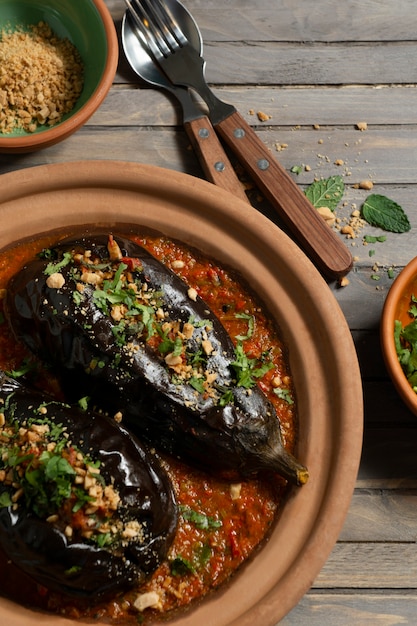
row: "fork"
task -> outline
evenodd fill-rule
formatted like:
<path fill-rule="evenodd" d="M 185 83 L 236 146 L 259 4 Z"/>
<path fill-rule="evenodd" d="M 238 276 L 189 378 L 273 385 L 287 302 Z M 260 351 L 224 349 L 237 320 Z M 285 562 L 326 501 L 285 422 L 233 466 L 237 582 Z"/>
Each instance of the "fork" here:
<path fill-rule="evenodd" d="M 143 33 L 150 53 L 173 84 L 184 86 L 195 90 L 206 103 L 209 110 L 209 117 L 216 130 L 233 151 L 301 246 L 318 268 L 329 277 L 338 278 L 344 275 L 351 269 L 353 262 L 352 256 L 342 241 L 333 230 L 329 227 L 291 177 L 272 155 L 266 146 L 237 110 L 231 105 L 223 102 L 210 90 L 204 75 L 205 61 L 189 42 L 173 16 L 161 0 L 125 0 L 133 17 Z"/>

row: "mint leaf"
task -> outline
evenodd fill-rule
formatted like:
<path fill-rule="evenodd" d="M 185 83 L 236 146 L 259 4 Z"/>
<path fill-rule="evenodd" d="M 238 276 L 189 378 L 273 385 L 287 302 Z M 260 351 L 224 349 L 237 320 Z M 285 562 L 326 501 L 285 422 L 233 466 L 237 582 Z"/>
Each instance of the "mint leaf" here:
<path fill-rule="evenodd" d="M 362 207 L 362 216 L 370 225 L 378 227 L 391 232 L 401 233 L 409 231 L 411 226 L 407 216 L 400 205 L 385 196 L 377 194 L 371 194 L 365 201 Z"/>
<path fill-rule="evenodd" d="M 341 176 L 335 175 L 337 176 L 332 176 L 327 179 L 319 180 L 314 182 L 306 189 L 305 194 L 315 208 L 326 206 L 333 212 L 343 197 L 345 186 Z"/>

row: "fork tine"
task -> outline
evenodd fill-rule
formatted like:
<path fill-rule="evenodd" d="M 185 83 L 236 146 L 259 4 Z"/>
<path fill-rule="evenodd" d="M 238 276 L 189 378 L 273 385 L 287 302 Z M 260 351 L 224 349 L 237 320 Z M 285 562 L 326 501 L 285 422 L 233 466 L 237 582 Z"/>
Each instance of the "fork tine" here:
<path fill-rule="evenodd" d="M 166 27 L 172 34 L 180 46 L 182 46 L 188 43 L 188 41 L 185 35 L 172 13 L 168 6 L 161 0 L 154 0 L 153 6 L 158 12 Z"/>
<path fill-rule="evenodd" d="M 165 57 L 175 53 L 177 49 L 187 42 L 182 32 L 171 16 L 167 13 L 163 3 L 158 0 L 153 2 L 149 0 L 126 0 L 129 8 L 139 14 L 142 23 L 148 32 L 151 31 L 155 42 Z"/>
<path fill-rule="evenodd" d="M 158 34 L 159 40 L 162 40 L 169 48 L 168 54 L 173 53 L 178 47 L 178 43 L 165 23 L 163 11 L 158 7 L 154 6 L 153 2 L 149 0 L 135 0 L 138 5 L 139 3 L 146 14 L 148 18 L 149 24 Z"/>
<path fill-rule="evenodd" d="M 148 13 L 140 2 L 136 0 L 125 0 L 130 14 L 133 19 L 141 37 L 153 56 L 157 59 L 171 54 L 171 50 L 159 28 L 155 25 L 154 21 L 148 14 Z"/>

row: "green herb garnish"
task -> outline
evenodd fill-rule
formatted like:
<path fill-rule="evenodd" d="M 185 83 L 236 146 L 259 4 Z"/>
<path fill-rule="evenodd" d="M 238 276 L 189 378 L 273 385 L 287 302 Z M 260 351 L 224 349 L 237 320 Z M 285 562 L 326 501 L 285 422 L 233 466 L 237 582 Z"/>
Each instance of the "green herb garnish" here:
<path fill-rule="evenodd" d="M 243 319 L 247 320 L 248 324 L 248 329 L 246 334 L 244 335 L 238 335 L 234 338 L 239 341 L 243 341 L 249 339 L 253 336 L 255 324 L 255 320 L 253 315 L 251 315 L 244 313 L 236 313 L 235 316 L 238 319 Z"/>
<path fill-rule="evenodd" d="M 209 530 L 216 529 L 222 527 L 222 521 L 212 517 L 208 516 L 203 513 L 198 512 L 185 505 L 180 505 L 179 508 L 181 514 L 184 519 L 194 524 L 198 528 L 202 530 Z"/>
<path fill-rule="evenodd" d="M 413 390 L 417 393 L 417 299 L 413 294 L 410 299 L 410 307 L 408 312 L 412 321 L 404 327 L 398 319 L 394 323 L 394 339 L 398 360 Z"/>
<path fill-rule="evenodd" d="M 44 271 L 44 274 L 49 276 L 60 271 L 63 267 L 67 266 L 72 260 L 72 254 L 68 252 L 65 252 L 61 261 L 54 263 L 52 262 L 47 265 Z"/>
<path fill-rule="evenodd" d="M 381 236 L 377 236 L 365 235 L 364 238 L 364 242 L 366 243 L 370 243 L 385 242 L 387 238 L 385 235 Z"/>
<path fill-rule="evenodd" d="M 236 375 L 236 382 L 237 386 L 243 387 L 248 389 L 253 387 L 256 383 L 256 379 L 263 377 L 269 370 L 273 368 L 273 363 L 270 361 L 265 361 L 255 358 L 250 358 L 244 351 L 242 343 L 238 342 L 235 348 L 235 360 L 230 363 Z"/>
<path fill-rule="evenodd" d="M 9 376 L 12 378 L 17 379 L 21 377 L 26 375 L 27 373 L 36 369 L 36 364 L 29 359 L 24 359 L 19 367 L 15 369 L 5 372 Z"/>
<path fill-rule="evenodd" d="M 290 390 L 286 388 L 276 387 L 278 388 L 274 388 L 274 393 L 281 399 L 285 401 L 290 405 L 294 403 Z"/>
<path fill-rule="evenodd" d="M 173 576 L 183 576 L 191 573 L 195 573 L 195 567 L 191 561 L 181 556 L 177 556 L 176 558 L 170 561 L 170 571 Z"/>
<path fill-rule="evenodd" d="M 409 220 L 402 207 L 392 200 L 383 195 L 373 194 L 367 198 L 362 207 L 362 214 L 364 219 L 370 224 L 390 232 L 403 233 L 409 231 L 411 227 Z"/>
<path fill-rule="evenodd" d="M 327 207 L 333 212 L 341 200 L 344 193 L 344 183 L 341 176 L 337 175 L 338 176 L 332 176 L 326 179 L 315 181 L 306 189 L 305 194 L 315 208 Z"/>

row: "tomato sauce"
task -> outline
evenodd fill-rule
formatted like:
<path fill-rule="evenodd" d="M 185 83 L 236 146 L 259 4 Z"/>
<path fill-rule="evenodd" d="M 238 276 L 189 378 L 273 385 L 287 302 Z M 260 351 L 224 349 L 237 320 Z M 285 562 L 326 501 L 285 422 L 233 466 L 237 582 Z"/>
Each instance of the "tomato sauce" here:
<path fill-rule="evenodd" d="M 163 455 L 162 461 L 173 482 L 180 510 L 178 530 L 169 555 L 169 561 L 162 564 L 145 584 L 104 602 L 96 603 L 90 598 L 88 605 L 49 592 L 24 576 L 0 554 L 0 586 L 2 595 L 32 607 L 62 614 L 71 619 L 96 619 L 109 624 L 145 624 L 166 619 L 205 596 L 227 581 L 245 561 L 255 553 L 270 532 L 286 492 L 286 482 L 276 475 L 230 484 Z M 249 336 L 243 341 L 245 351 L 251 359 L 267 353 L 274 365 L 258 383 L 274 405 L 281 420 L 283 440 L 289 450 L 293 450 L 296 434 L 296 403 L 284 345 L 277 329 L 262 304 L 237 275 L 183 244 L 158 236 L 129 235 L 133 240 L 146 248 L 193 287 L 219 317 L 232 338 Z M 20 244 L 0 253 L 0 297 L 4 295 L 9 278 L 37 253 L 57 242 L 57 235 Z M 2 302 L 0 298 L 0 368 L 7 371 L 19 369 L 28 353 L 24 347 L 16 343 L 4 318 Z M 155 592 L 159 598 L 158 605 L 142 610 L 138 607 L 137 598 L 148 592 Z M 248 316 L 254 320 L 253 333 L 248 333 Z M 278 384 L 286 389 L 285 397 L 276 394 Z"/>

